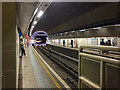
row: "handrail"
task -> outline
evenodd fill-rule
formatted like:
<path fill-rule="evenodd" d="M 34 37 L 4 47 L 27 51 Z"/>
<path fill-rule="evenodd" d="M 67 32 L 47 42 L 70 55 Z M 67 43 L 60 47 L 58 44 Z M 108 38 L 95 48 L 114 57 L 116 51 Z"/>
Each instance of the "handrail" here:
<path fill-rule="evenodd" d="M 104 46 L 92 45 L 82 45 L 84 46 L 80 46 L 80 51 L 85 48 L 90 49 L 97 49 L 102 50 L 111 51 L 120 52 L 120 47 L 110 46 Z"/>
<path fill-rule="evenodd" d="M 79 76 L 79 80 L 80 79 L 85 82 L 88 83 L 90 83 L 88 84 L 95 88 L 98 89 L 100 89 L 100 86 L 97 85 L 84 77 Z"/>
<path fill-rule="evenodd" d="M 119 65 L 120 64 L 120 60 L 113 59 L 111 58 L 104 57 L 93 55 L 82 53 L 79 54 L 79 55 L 91 58 L 101 61 L 100 60 L 104 61 L 102 62 L 107 62 L 112 64 Z M 109 59 L 109 60 L 108 61 L 108 59 Z"/>
<path fill-rule="evenodd" d="M 109 65 L 114 66 L 114 68 L 116 68 L 120 69 L 120 60 L 110 57 L 107 57 L 100 55 L 97 54 L 84 52 L 84 48 L 86 51 L 86 49 L 90 49 L 91 51 L 91 49 L 98 50 L 103 51 L 101 50 L 106 51 L 111 51 L 115 52 L 120 53 L 120 47 L 108 46 L 104 46 L 88 45 L 82 45 L 84 46 L 80 46 L 79 49 L 79 55 L 78 53 L 79 59 L 79 78 L 80 82 L 78 83 L 78 87 L 79 85 L 81 89 L 82 88 L 81 84 L 82 82 L 80 81 L 84 81 L 84 82 L 88 87 L 89 85 L 93 88 L 99 87 L 97 88 L 101 90 L 103 89 L 101 88 L 107 88 L 106 83 L 107 85 L 106 80 L 105 78 L 108 77 L 106 76 L 107 72 L 106 73 L 107 69 L 106 66 Z M 81 63 L 84 61 L 82 60 L 86 60 L 83 58 L 85 58 L 90 61 L 94 62 L 99 61 L 99 68 L 95 69 L 100 72 L 100 75 L 95 78 L 98 78 L 99 76 L 99 85 L 96 85 L 95 81 L 93 80 L 95 79 L 85 78 L 86 76 L 83 75 L 82 72 L 83 74 L 82 70 L 81 70 L 86 63 Z M 85 73 L 89 73 L 90 72 L 84 71 Z M 119 83 L 117 80 L 116 83 Z M 97 62 L 96 66 L 98 64 Z M 94 64 L 89 64 L 92 65 Z M 85 67 L 88 68 L 90 67 Z"/>

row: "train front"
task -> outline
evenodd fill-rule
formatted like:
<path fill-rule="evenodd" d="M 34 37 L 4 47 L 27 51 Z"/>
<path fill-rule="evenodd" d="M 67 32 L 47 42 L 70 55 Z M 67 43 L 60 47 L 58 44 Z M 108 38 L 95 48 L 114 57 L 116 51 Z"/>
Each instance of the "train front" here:
<path fill-rule="evenodd" d="M 39 31 L 35 32 L 32 36 L 32 38 L 33 38 L 35 42 L 34 41 L 34 46 L 38 46 L 36 47 L 42 46 L 46 46 L 46 42 L 48 37 L 47 33 L 43 31 Z"/>

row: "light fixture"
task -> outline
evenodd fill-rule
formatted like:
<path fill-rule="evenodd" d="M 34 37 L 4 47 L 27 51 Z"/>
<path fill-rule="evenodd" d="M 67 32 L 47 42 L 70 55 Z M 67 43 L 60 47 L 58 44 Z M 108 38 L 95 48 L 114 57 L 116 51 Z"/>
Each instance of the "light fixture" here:
<path fill-rule="evenodd" d="M 65 34 L 68 34 L 68 32 L 65 32 Z"/>
<path fill-rule="evenodd" d="M 120 26 L 120 24 L 115 24 L 117 25 L 113 25 L 116 26 Z"/>
<path fill-rule="evenodd" d="M 30 31 L 30 35 L 31 37 L 31 32 L 33 31 Z"/>
<path fill-rule="evenodd" d="M 31 36 L 33 29 L 32 27 L 30 31 L 30 36 Z"/>
<path fill-rule="evenodd" d="M 38 15 L 37 16 L 38 18 L 41 17 L 44 12 L 43 11 L 39 11 Z"/>
<path fill-rule="evenodd" d="M 103 27 L 94 27 L 96 28 L 92 28 L 95 29 L 101 29 Z"/>
<path fill-rule="evenodd" d="M 32 26 L 32 30 L 34 27 L 35 26 Z"/>
<path fill-rule="evenodd" d="M 87 30 L 83 29 L 82 30 L 78 30 L 82 32 L 86 31 Z"/>
<path fill-rule="evenodd" d="M 34 13 L 34 15 L 37 13 L 38 9 L 37 7 Z"/>
<path fill-rule="evenodd" d="M 30 23 L 32 20 L 33 19 L 30 19 Z"/>
<path fill-rule="evenodd" d="M 34 28 L 31 28 L 31 32 L 33 29 Z"/>
<path fill-rule="evenodd" d="M 63 33 L 60 33 L 60 35 L 63 35 Z"/>
<path fill-rule="evenodd" d="M 71 31 L 71 33 L 74 33 L 76 31 Z"/>
<path fill-rule="evenodd" d="M 34 25 L 37 24 L 37 21 L 34 21 Z"/>

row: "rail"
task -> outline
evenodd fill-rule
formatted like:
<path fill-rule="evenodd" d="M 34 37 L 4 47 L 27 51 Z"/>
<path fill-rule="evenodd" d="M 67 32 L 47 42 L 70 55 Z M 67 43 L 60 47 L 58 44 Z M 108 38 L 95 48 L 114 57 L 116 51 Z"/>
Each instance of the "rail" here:
<path fill-rule="evenodd" d="M 79 89 L 86 88 L 98 90 L 102 90 L 106 88 L 118 89 L 119 88 L 120 90 L 120 61 L 119 59 L 115 59 L 110 57 L 105 57 L 101 55 L 99 55 L 101 56 L 90 53 L 88 53 L 84 52 L 84 49 L 94 49 L 99 50 L 110 51 L 120 53 L 120 47 L 104 46 L 92 46 L 94 45 L 90 46 L 86 45 L 87 46 L 80 46 L 79 51 L 79 68 L 78 66 L 79 73 L 79 77 L 78 75 L 79 80 L 78 85 Z"/>
<path fill-rule="evenodd" d="M 52 53 L 54 52 L 50 51 L 49 53 L 49 50 L 44 49 L 46 48 L 41 47 L 37 48 L 51 59 L 61 66 L 71 74 L 72 74 L 75 79 L 79 78 L 76 76 L 78 76 L 78 72 L 75 68 L 75 67 L 73 69 L 73 66 L 69 65 L 67 62 L 66 64 L 64 60 L 65 59 L 61 60 L 56 56 L 55 57 Z M 77 61 L 73 61 L 71 62 L 75 62 Z M 51 52 L 51 53 L 50 54 L 50 52 Z M 69 62 L 69 61 L 68 60 L 68 62 Z M 78 62 L 77 63 L 78 65 Z M 76 66 L 76 63 L 75 64 Z M 77 68 L 77 65 L 76 67 Z"/>
<path fill-rule="evenodd" d="M 67 55 L 60 53 L 54 50 L 50 49 L 51 50 L 50 51 L 63 57 L 73 61 L 73 62 L 78 63 L 78 59 L 76 59 Z M 44 49 L 46 49 L 45 46 Z M 49 48 L 47 48 L 48 49 L 49 51 Z"/>

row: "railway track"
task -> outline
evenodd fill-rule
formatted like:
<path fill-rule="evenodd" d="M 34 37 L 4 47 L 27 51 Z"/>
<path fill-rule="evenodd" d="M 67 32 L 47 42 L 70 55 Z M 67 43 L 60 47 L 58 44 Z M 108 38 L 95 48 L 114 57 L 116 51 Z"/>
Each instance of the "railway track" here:
<path fill-rule="evenodd" d="M 70 60 L 68 59 L 70 58 L 67 58 L 60 56 L 54 52 L 52 51 L 54 50 L 50 50 L 44 47 L 39 47 L 38 49 L 46 55 L 48 56 L 57 63 L 61 66 L 71 74 L 73 75 L 76 80 L 78 77 L 78 63 L 74 61 Z"/>
<path fill-rule="evenodd" d="M 75 59 L 71 60 L 72 58 L 66 56 L 54 51 L 49 49 L 46 47 L 37 47 L 39 48 L 35 48 L 41 51 L 43 53 L 48 57 L 54 61 L 56 64 L 57 62 L 57 66 L 58 65 L 66 71 L 68 72 L 68 73 L 73 79 L 71 82 L 71 83 L 76 85 L 74 85 L 77 89 L 78 75 L 78 61 Z M 70 79 L 69 80 L 70 82 Z"/>

